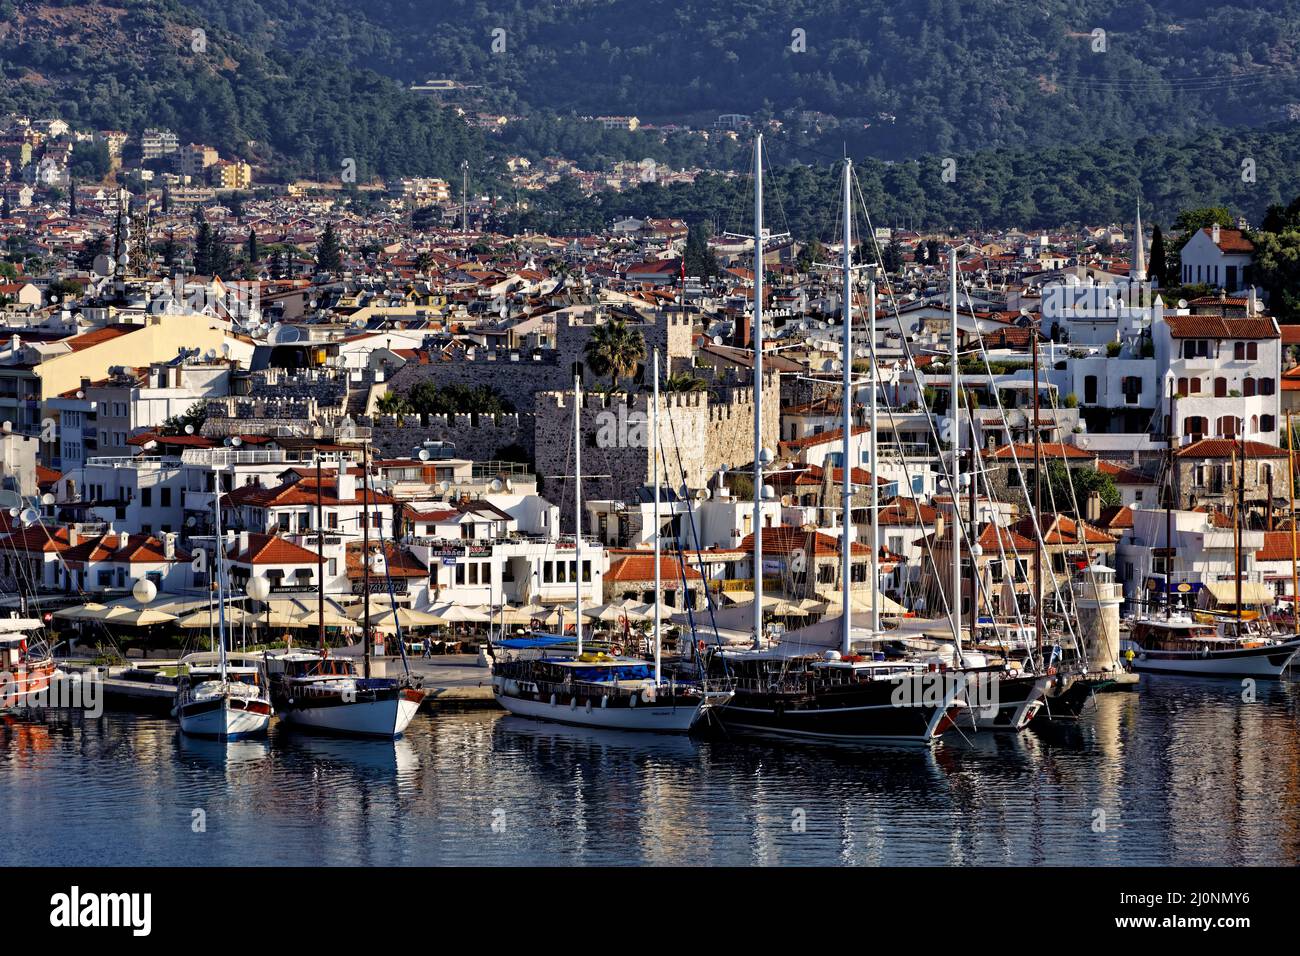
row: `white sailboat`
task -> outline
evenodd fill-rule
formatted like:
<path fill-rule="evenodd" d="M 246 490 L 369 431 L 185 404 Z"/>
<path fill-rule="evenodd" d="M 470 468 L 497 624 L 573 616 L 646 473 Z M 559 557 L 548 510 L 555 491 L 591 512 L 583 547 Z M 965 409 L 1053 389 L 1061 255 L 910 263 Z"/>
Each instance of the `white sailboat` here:
<path fill-rule="evenodd" d="M 394 740 L 402 735 L 418 712 L 426 692 L 407 676 L 396 678 L 370 676 L 370 641 L 365 642 L 362 675 L 352 659 L 330 655 L 325 636 L 324 522 L 322 500 L 322 469 L 319 457 L 316 466 L 316 500 L 318 592 L 317 596 L 318 652 L 292 651 L 265 657 L 276 709 L 290 726 L 311 731 Z M 370 573 L 369 520 L 363 523 L 363 585 L 366 627 L 369 632 Z M 363 446 L 362 500 L 370 502 L 368 446 Z M 340 459 L 338 466 L 340 473 L 347 465 Z M 396 615 L 396 607 L 389 605 L 389 612 Z"/>
<path fill-rule="evenodd" d="M 584 649 L 582 626 L 582 598 L 581 415 L 581 368 L 575 368 L 574 389 L 575 516 L 575 627 L 576 650 L 567 650 L 575 641 L 563 635 L 542 635 L 500 640 L 489 645 L 493 658 L 493 688 L 497 701 L 511 714 L 578 726 L 646 732 L 688 733 L 709 710 L 730 700 L 731 691 L 718 691 L 699 681 L 663 680 L 662 646 L 660 542 L 659 419 L 659 367 L 657 350 L 654 356 L 654 387 L 650 429 L 653 455 L 655 580 L 654 661 Z"/>
<path fill-rule="evenodd" d="M 214 496 L 215 518 L 215 544 L 214 571 L 217 583 L 218 620 L 217 651 L 188 655 L 180 660 L 181 672 L 173 714 L 179 719 L 181 732 L 192 736 L 224 740 L 234 740 L 264 734 L 267 730 L 273 709 L 260 661 L 254 654 L 227 654 L 224 585 L 224 542 L 222 538 L 220 502 L 221 490 L 218 476 Z"/>

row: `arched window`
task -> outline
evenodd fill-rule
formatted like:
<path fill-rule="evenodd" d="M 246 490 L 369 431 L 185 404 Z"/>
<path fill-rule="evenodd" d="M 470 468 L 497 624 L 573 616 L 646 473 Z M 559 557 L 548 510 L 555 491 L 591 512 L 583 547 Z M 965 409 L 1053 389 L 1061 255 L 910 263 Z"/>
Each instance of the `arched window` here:
<path fill-rule="evenodd" d="M 1189 387 L 1189 380 L 1184 377 L 1177 379 L 1176 393 L 1179 395 L 1186 395 L 1190 394 Z"/>
<path fill-rule="evenodd" d="M 1214 397 L 1226 397 L 1228 389 L 1227 379 L 1224 377 L 1216 377 L 1214 381 Z"/>
<path fill-rule="evenodd" d="M 1250 433 L 1253 434 L 1258 433 L 1259 429 L 1259 417 L 1256 415 L 1252 415 L 1250 421 Z"/>
<path fill-rule="evenodd" d="M 1256 382 L 1254 378 L 1250 376 L 1246 376 L 1242 382 L 1242 388 L 1243 396 L 1248 397 L 1253 397 L 1256 393 Z"/>
<path fill-rule="evenodd" d="M 1193 377 L 1189 379 L 1189 394 L 1199 394 L 1201 383 L 1199 377 Z"/>

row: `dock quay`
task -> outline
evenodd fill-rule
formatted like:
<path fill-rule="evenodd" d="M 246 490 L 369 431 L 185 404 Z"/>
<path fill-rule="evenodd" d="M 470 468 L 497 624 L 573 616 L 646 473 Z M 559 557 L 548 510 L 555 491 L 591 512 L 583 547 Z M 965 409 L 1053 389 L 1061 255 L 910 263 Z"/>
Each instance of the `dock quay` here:
<path fill-rule="evenodd" d="M 102 683 L 105 705 L 110 710 L 168 714 L 171 709 L 176 691 L 174 672 L 176 660 L 151 659 L 135 661 L 124 665 L 97 666 L 88 662 L 66 661 L 59 665 L 67 673 L 81 675 L 83 679 L 97 679 Z M 425 711 L 486 709 L 499 707 L 492 691 L 489 669 L 480 665 L 475 655 L 446 655 L 427 659 L 409 658 L 410 673 L 422 679 L 427 694 L 422 706 Z M 392 675 L 402 672 L 400 658 L 377 658 L 373 663 L 375 676 Z"/>

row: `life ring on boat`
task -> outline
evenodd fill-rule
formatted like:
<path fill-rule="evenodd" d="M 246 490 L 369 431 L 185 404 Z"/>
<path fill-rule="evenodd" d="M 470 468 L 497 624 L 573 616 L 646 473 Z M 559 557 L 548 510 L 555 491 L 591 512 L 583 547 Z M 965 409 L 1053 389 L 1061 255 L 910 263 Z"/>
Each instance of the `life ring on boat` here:
<path fill-rule="evenodd" d="M 656 694 L 653 688 L 647 687 L 641 691 L 640 698 L 645 704 L 653 703 L 656 698 Z"/>
<path fill-rule="evenodd" d="M 576 634 L 576 624 L 571 624 L 566 626 L 565 631 L 566 634 Z"/>
<path fill-rule="evenodd" d="M 610 653 L 615 656 L 622 655 L 623 651 L 620 645 L 615 644 L 610 646 Z"/>
<path fill-rule="evenodd" d="M 1049 666 L 1046 671 L 1047 676 L 1055 676 L 1058 670 L 1053 666 Z"/>
<path fill-rule="evenodd" d="M 697 650 L 700 654 L 704 653 L 706 649 L 706 645 L 704 639 L 697 640 Z"/>

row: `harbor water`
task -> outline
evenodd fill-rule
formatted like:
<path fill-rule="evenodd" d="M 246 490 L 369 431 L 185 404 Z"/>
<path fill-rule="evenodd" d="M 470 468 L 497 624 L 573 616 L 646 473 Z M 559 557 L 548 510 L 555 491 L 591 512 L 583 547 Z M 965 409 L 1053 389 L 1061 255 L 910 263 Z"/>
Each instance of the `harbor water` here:
<path fill-rule="evenodd" d="M 692 739 L 587 731 L 514 718 L 497 711 L 419 716 L 402 741 L 382 742 L 310 737 L 276 724 L 266 740 L 221 744 L 184 738 L 167 718 L 113 713 L 94 719 L 66 712 L 5 717 L 0 726 L 0 845 L 8 865 L 396 865 L 413 864 L 1154 865 L 1290 865 L 1300 858 L 1300 683 L 1261 681 L 1251 702 L 1238 681 L 1144 676 L 1140 692 L 1103 694 L 1084 719 L 1018 734 L 947 735 L 933 751 L 830 746 L 752 739 Z"/>

